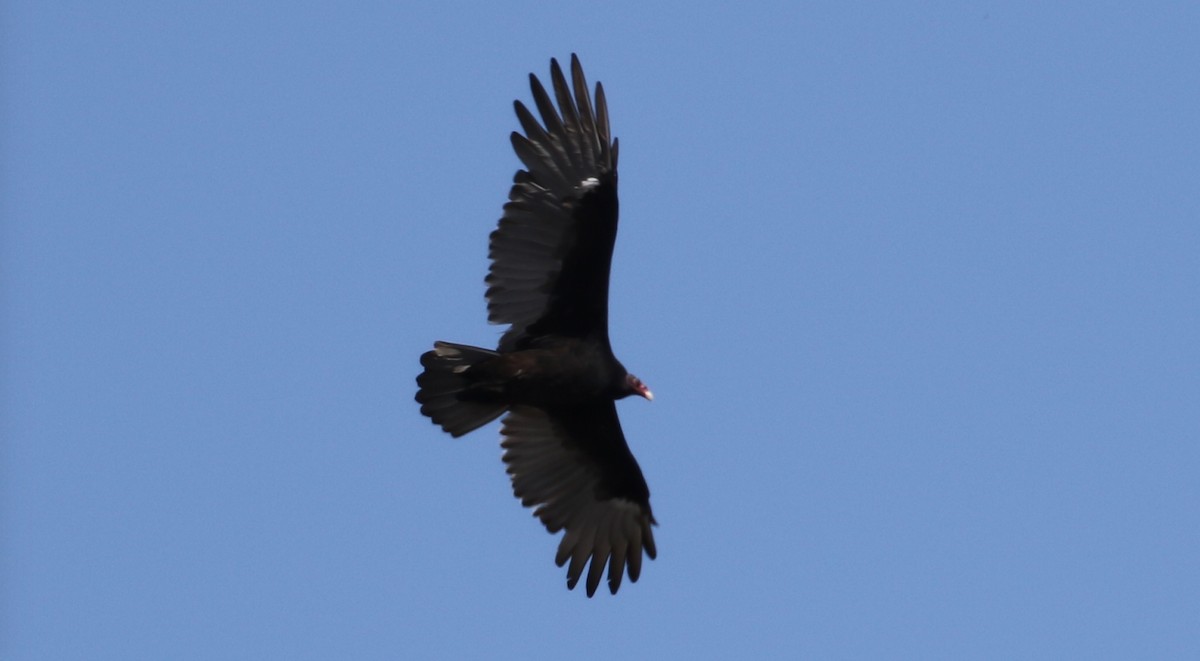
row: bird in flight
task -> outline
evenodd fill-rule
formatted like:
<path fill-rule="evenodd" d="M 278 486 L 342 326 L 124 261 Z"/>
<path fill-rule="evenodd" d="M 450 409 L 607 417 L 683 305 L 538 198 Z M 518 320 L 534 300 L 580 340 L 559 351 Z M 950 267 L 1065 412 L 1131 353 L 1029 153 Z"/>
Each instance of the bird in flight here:
<path fill-rule="evenodd" d="M 614 401 L 634 394 L 651 401 L 652 391 L 613 356 L 608 330 L 609 272 L 618 223 L 617 167 L 618 141 L 611 136 L 603 86 L 596 84 L 594 106 L 578 58 L 572 54 L 569 84 L 557 60 L 551 60 L 552 97 L 534 74 L 529 75 L 532 94 L 541 122 L 519 101 L 513 102 L 523 133 L 511 133 L 512 146 L 525 168 L 517 171 L 497 228 L 490 234 L 486 299 L 489 323 L 509 325 L 495 350 L 439 341 L 422 356 L 416 399 L 423 414 L 456 438 L 505 415 L 501 428 L 503 457 L 515 494 L 553 534 L 565 530 L 554 559 L 559 567 L 569 562 L 566 585 L 573 590 L 587 566 L 586 592 L 593 596 L 607 568 L 608 588 L 615 595 L 626 572 L 633 583 L 640 577 L 643 555 L 656 558 L 648 486 L 622 432 Z"/>

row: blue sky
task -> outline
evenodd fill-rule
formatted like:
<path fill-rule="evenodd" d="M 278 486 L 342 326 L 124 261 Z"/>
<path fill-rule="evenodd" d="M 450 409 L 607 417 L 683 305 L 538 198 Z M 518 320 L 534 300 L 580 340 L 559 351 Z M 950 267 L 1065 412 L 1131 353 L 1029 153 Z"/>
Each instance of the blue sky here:
<path fill-rule="evenodd" d="M 1200 653 L 1200 12 L 1195 3 L 520 3 L 7 3 L 0 20 L 3 406 L 0 655 L 7 659 L 517 658 L 1200 659 Z M 526 75 L 574 52 L 606 89 L 621 150 L 622 225 L 613 266 L 611 328 L 618 357 L 654 389 L 656 400 L 621 402 L 623 426 L 651 486 L 660 556 L 615 597 L 568 592 L 553 559 L 556 542 L 513 497 L 500 460 L 496 424 L 454 441 L 421 417 L 412 398 L 418 355 L 438 339 L 493 345 L 501 329 L 485 324 L 486 243 L 518 163 L 508 144 L 514 98 L 529 99 Z"/>

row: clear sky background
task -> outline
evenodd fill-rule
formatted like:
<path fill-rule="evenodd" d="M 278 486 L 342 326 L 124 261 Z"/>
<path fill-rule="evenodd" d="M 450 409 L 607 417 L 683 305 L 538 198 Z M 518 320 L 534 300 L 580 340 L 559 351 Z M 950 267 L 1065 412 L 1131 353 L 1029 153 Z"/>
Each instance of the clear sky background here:
<path fill-rule="evenodd" d="M 1 22 L 3 406 L 0 656 L 6 659 L 447 659 L 481 658 L 1200 659 L 1200 6 L 1194 3 L 438 3 L 359 3 L 4 2 Z M 412 400 L 418 355 L 438 339 L 493 345 L 501 329 L 485 323 L 486 244 L 518 163 L 508 144 L 514 98 L 529 99 L 526 76 L 575 51 L 606 89 L 621 150 L 622 225 L 613 266 L 611 329 L 618 357 L 653 387 L 657 400 L 620 403 L 626 433 L 652 488 L 660 556 L 615 597 L 566 591 L 553 539 L 513 497 L 499 457 L 497 424 L 454 441 L 421 416 Z"/>

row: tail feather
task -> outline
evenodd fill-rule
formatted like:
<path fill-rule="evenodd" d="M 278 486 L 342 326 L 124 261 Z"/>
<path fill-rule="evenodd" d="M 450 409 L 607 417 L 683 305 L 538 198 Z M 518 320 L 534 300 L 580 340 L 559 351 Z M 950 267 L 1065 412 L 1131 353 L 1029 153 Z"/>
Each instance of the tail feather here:
<path fill-rule="evenodd" d="M 459 437 L 496 419 L 508 409 L 506 404 L 470 396 L 472 381 L 471 367 L 480 362 L 498 356 L 497 352 L 475 347 L 439 341 L 435 343 L 435 348 L 421 356 L 421 363 L 426 370 L 416 379 L 419 387 L 415 400 L 421 404 L 421 412 L 454 437 Z"/>

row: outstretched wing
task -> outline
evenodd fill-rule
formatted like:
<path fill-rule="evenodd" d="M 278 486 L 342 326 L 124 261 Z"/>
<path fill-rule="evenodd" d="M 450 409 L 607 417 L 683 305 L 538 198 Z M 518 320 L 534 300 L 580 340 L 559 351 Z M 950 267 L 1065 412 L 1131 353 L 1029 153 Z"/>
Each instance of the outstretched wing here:
<path fill-rule="evenodd" d="M 561 567 L 569 560 L 567 587 L 573 589 L 590 561 L 586 584 L 588 597 L 593 595 L 608 565 L 608 589 L 615 595 L 626 570 L 631 581 L 636 582 L 640 575 L 643 552 L 652 559 L 657 555 L 651 526 L 655 523 L 649 504 L 649 491 L 640 470 L 625 441 L 613 401 L 599 401 L 558 416 L 532 407 L 515 406 L 505 418 L 502 428 L 505 463 L 516 495 L 525 506 L 536 507 L 535 514 L 552 533 L 565 529 L 556 557 L 556 564 Z"/>
<path fill-rule="evenodd" d="M 525 134 L 511 133 L 513 147 L 526 169 L 517 171 L 499 226 L 490 236 L 489 256 L 492 261 L 486 280 L 489 322 L 511 325 L 500 341 L 501 352 L 525 347 L 533 337 L 550 334 L 577 337 L 607 335 L 607 300 L 610 265 L 618 218 L 617 177 L 617 141 L 611 138 L 603 86 L 596 84 L 594 111 L 579 59 L 572 54 L 571 67 L 573 94 L 556 59 L 551 61 L 551 81 L 558 109 L 536 76 L 530 75 L 531 88 L 541 124 L 519 100 L 513 103 Z"/>

